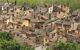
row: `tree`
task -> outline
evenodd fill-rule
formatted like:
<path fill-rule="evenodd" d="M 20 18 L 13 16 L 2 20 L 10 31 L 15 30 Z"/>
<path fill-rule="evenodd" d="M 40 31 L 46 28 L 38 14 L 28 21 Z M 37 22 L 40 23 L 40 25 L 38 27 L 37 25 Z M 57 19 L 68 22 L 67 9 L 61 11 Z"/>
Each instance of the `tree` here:
<path fill-rule="evenodd" d="M 35 49 L 29 46 L 21 45 L 15 41 L 13 39 L 12 35 L 10 33 L 6 32 L 0 32 L 0 50 L 33 50 Z"/>
<path fill-rule="evenodd" d="M 6 32 L 0 32 L 0 39 L 9 41 L 12 40 L 13 40 L 12 35 L 10 33 Z"/>
<path fill-rule="evenodd" d="M 70 43 L 70 42 L 65 43 L 59 42 L 57 42 L 57 44 L 56 42 L 54 46 L 53 44 L 53 49 L 56 50 L 79 50 L 80 48 L 79 44 L 78 44 L 75 42 Z"/>

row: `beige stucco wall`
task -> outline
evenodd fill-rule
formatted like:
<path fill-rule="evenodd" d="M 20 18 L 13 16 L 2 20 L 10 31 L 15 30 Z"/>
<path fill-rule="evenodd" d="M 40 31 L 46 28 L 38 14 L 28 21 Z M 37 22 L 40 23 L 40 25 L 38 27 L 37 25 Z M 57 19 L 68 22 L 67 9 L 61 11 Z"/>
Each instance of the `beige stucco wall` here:
<path fill-rule="evenodd" d="M 22 26 L 29 26 L 29 20 L 23 20 L 21 27 Z"/>

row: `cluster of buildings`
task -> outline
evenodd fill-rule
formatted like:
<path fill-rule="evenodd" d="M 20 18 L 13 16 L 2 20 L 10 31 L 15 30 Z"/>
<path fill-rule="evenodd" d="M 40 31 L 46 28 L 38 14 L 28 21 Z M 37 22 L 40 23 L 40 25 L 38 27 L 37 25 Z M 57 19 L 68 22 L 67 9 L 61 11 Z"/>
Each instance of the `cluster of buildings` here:
<path fill-rule="evenodd" d="M 70 8 L 68 6 L 59 4 L 59 5 L 56 4 L 52 5 L 48 5 L 40 6 L 32 7 L 32 8 L 27 5 L 19 6 L 18 5 L 5 3 L 6 4 L 0 4 L 0 31 L 4 31 L 9 32 L 12 34 L 14 39 L 19 43 L 33 46 L 34 47 L 42 45 L 45 46 L 49 46 L 56 42 L 56 41 L 60 41 L 65 42 L 69 41 L 71 42 L 75 40 L 76 41 L 79 43 L 80 43 L 80 9 L 76 10 L 77 11 L 70 12 Z"/>

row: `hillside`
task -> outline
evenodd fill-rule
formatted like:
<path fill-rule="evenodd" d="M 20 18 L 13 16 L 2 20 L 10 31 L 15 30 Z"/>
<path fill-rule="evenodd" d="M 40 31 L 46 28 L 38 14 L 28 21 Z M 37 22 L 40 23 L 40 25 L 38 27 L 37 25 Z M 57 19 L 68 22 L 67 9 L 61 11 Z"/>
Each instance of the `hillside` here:
<path fill-rule="evenodd" d="M 0 0 L 0 1 L 5 2 L 10 1 L 8 2 L 12 2 L 16 1 L 18 5 L 23 5 L 21 4 L 26 3 L 30 5 L 30 6 L 41 5 L 45 4 L 46 3 L 58 3 L 65 4 L 71 7 L 73 10 L 76 9 L 80 8 L 79 4 L 80 6 L 80 0 Z"/>

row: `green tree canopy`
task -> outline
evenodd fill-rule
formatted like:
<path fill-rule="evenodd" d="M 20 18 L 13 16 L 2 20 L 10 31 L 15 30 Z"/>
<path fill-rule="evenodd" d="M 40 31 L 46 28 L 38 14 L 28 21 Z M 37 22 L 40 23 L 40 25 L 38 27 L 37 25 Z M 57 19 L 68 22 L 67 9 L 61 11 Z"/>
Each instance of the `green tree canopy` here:
<path fill-rule="evenodd" d="M 13 40 L 13 38 L 11 34 L 7 32 L 0 32 L 0 50 L 33 50 L 35 49 L 29 46 L 23 45 L 18 44 L 17 42 Z"/>

